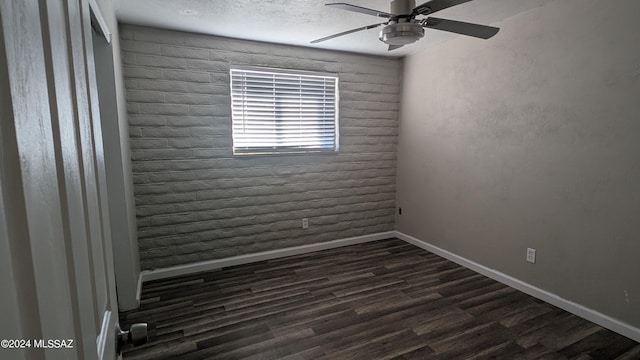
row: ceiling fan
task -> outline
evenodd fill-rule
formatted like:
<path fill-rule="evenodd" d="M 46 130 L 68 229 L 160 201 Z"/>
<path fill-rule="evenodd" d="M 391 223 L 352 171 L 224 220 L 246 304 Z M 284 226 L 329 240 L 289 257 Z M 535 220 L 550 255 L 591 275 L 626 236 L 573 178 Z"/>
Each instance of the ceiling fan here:
<path fill-rule="evenodd" d="M 389 45 L 388 51 L 394 50 L 418 40 L 424 36 L 424 28 L 428 28 L 460 34 L 485 39 L 492 37 L 498 32 L 500 28 L 433 17 L 416 19 L 417 16 L 430 15 L 441 10 L 467 2 L 472 0 L 432 0 L 416 7 L 415 0 L 391 0 L 390 12 L 385 12 L 345 3 L 328 3 L 327 6 L 388 19 L 386 22 L 361 27 L 311 41 L 311 43 L 317 43 L 360 31 L 376 28 L 384 25 L 379 34 L 379 40 Z"/>

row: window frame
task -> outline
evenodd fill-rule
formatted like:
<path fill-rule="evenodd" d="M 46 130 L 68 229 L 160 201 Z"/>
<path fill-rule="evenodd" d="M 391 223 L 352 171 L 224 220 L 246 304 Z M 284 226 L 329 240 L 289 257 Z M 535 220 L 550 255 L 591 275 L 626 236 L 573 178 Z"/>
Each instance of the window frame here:
<path fill-rule="evenodd" d="M 339 153 L 339 99 L 339 79 L 338 74 L 332 73 L 290 69 L 266 67 L 231 65 L 229 71 L 229 76 L 231 119 L 232 152 L 234 156 L 278 155 L 331 154 Z M 244 122 L 244 116 L 242 120 L 237 120 L 234 114 L 234 72 L 257 72 L 276 76 L 280 75 L 285 76 L 296 76 L 314 78 L 330 78 L 334 82 L 333 95 L 334 99 L 333 104 L 334 113 L 333 126 L 333 147 L 305 147 L 301 145 L 281 146 L 240 146 L 236 147 L 236 139 L 235 126 L 240 122 Z M 277 98 L 275 95 L 272 102 L 277 103 Z M 274 121 L 278 121 L 278 117 L 274 115 Z M 323 122 L 319 120 L 316 122 L 321 125 Z"/>

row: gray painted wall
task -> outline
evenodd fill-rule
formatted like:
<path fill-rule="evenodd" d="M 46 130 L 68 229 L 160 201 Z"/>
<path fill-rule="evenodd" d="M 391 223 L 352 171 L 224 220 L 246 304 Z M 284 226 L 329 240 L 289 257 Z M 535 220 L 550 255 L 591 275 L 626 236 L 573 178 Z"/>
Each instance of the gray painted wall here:
<path fill-rule="evenodd" d="M 142 269 L 151 269 L 394 230 L 396 150 L 401 64 L 399 60 L 219 38 L 210 36 L 123 25 L 120 30 L 128 104 L 141 264 Z M 232 64 L 262 66 L 338 73 L 340 84 L 340 153 L 333 155 L 242 157 L 233 157 L 232 152 L 228 66 Z M 300 220 L 309 217 L 309 228 L 303 231 Z"/>
<path fill-rule="evenodd" d="M 460 38 L 406 59 L 399 136 L 398 171 L 398 205 L 404 209 L 396 224 L 398 230 L 634 326 L 640 326 L 640 260 L 640 221 L 640 24 L 637 20 L 640 2 L 631 0 L 613 2 L 604 9 L 601 2 L 590 0 L 572 0 L 554 2 L 496 24 L 503 30 L 490 41 Z M 537 264 L 525 262 L 526 247 L 537 248 Z"/>

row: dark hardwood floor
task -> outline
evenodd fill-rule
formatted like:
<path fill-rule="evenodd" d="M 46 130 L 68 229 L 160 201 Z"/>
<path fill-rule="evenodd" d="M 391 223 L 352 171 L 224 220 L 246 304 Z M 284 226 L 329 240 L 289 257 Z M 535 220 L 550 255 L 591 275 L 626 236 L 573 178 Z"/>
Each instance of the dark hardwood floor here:
<path fill-rule="evenodd" d="M 142 347 L 125 349 L 124 359 L 368 359 L 640 359 L 640 344 L 414 246 L 397 239 L 390 239 L 245 265 L 164 280 L 146 282 L 143 286 L 141 307 L 137 310 L 120 314 L 121 325 L 126 328 L 133 322 L 149 322 L 150 342 Z"/>

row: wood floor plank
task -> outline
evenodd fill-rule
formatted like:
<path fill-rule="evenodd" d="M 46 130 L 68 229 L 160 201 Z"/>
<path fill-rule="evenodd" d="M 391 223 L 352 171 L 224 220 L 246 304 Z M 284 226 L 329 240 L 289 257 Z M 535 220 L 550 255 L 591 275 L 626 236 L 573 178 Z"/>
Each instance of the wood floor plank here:
<path fill-rule="evenodd" d="M 402 330 L 390 333 L 367 340 L 343 350 L 335 352 L 330 352 L 324 357 L 318 360 L 343 359 L 377 359 L 381 360 L 390 359 L 423 347 L 426 345 L 424 340 L 409 330 Z"/>
<path fill-rule="evenodd" d="M 640 359 L 640 344 L 637 344 L 636 346 L 617 357 L 616 356 L 615 360 L 627 360 Z"/>
<path fill-rule="evenodd" d="M 630 339 L 623 338 L 611 331 L 606 329 L 602 329 L 587 336 L 560 350 L 559 353 L 569 358 L 577 358 L 581 356 L 589 356 L 594 359 L 611 359 L 621 355 L 638 344 Z"/>
<path fill-rule="evenodd" d="M 497 322 L 491 322 L 483 324 L 469 327 L 456 333 L 437 341 L 429 342 L 429 346 L 439 354 L 443 354 L 438 358 L 445 359 L 457 359 L 468 358 L 480 355 L 494 349 L 502 344 L 506 345 L 510 340 L 509 331 Z"/>
<path fill-rule="evenodd" d="M 500 321 L 502 325 L 510 328 L 523 322 L 529 320 L 546 313 L 550 312 L 553 309 L 545 304 L 540 304 L 535 302 L 531 302 L 531 303 L 519 309 L 519 311 L 507 315 L 503 315 Z"/>
<path fill-rule="evenodd" d="M 416 360 L 433 359 L 434 351 L 430 347 L 426 345 L 416 349 L 392 358 L 394 360 Z"/>
<path fill-rule="evenodd" d="M 442 258 L 397 239 L 372 242 L 153 281 L 143 283 L 141 307 L 137 310 L 120 313 L 120 322 L 126 328 L 133 322 L 148 321 L 150 342 L 138 348 L 125 347 L 124 359 L 148 360 L 171 359 L 191 360 L 208 359 L 294 360 L 325 359 L 519 359 L 612 359 L 627 360 L 640 358 L 640 344 Z"/>
<path fill-rule="evenodd" d="M 469 360 L 502 359 L 519 359 L 514 355 L 523 350 L 518 344 L 512 341 L 507 341 L 493 346 L 476 353 L 465 358 Z"/>

